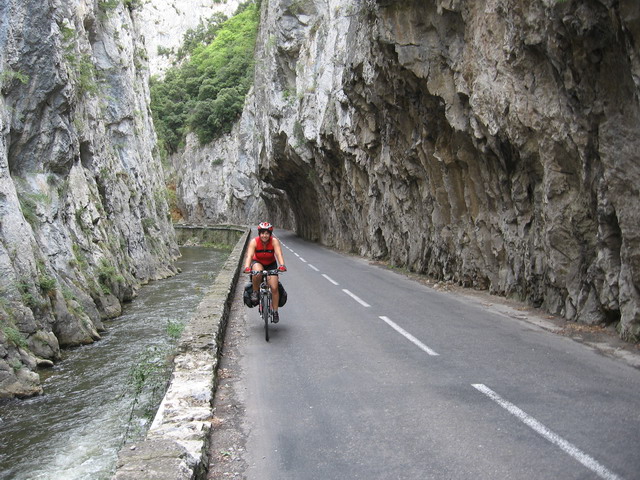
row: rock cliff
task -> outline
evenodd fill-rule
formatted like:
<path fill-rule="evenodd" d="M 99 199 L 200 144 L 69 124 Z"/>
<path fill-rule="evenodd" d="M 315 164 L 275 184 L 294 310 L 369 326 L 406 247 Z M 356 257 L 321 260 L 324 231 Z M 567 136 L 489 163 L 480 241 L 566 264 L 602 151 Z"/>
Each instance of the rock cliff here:
<path fill-rule="evenodd" d="M 149 110 L 147 54 L 135 21 L 139 2 L 130 0 L 5 0 L 0 3 L 0 287 L 0 397 L 33 395 L 42 391 L 35 367 L 50 364 L 60 357 L 60 347 L 89 343 L 99 338 L 103 319 L 119 315 L 122 302 L 132 299 L 141 283 L 176 273 L 172 261 L 179 255 L 168 213 L 161 164 L 154 153 L 155 135 Z"/>
<path fill-rule="evenodd" d="M 490 0 L 485 2 L 358 0 L 263 0 L 254 89 L 235 134 L 204 148 L 203 152 L 220 152 L 221 162 L 210 169 L 218 154 L 187 155 L 179 160 L 183 201 L 188 217 L 216 219 L 227 215 L 229 202 L 219 202 L 221 197 L 236 199 L 233 215 L 245 211 L 247 222 L 265 214 L 278 225 L 291 226 L 304 237 L 449 281 L 523 299 L 580 323 L 615 323 L 623 339 L 640 339 L 640 186 L 639 79 L 640 4 L 633 0 L 556 1 Z M 227 176 L 224 150 L 247 152 L 249 160 L 234 180 Z M 273 209 L 281 200 L 292 209 Z"/>

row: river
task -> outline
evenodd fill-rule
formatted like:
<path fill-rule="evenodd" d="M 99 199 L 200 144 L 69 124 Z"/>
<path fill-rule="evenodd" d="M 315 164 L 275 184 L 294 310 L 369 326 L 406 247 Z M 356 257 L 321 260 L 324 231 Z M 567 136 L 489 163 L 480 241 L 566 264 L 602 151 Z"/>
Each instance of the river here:
<path fill-rule="evenodd" d="M 44 395 L 25 400 L 13 400 L 0 404 L 0 480 L 109 479 L 114 474 L 118 451 L 124 443 L 143 435 L 152 420 L 152 416 L 143 417 L 144 404 L 134 407 L 135 399 L 149 400 L 150 394 L 144 392 L 136 397 L 136 383 L 131 380 L 131 370 L 140 369 L 141 358 L 152 356 L 157 361 L 162 361 L 174 342 L 169 332 L 177 325 L 188 322 L 207 289 L 227 259 L 229 252 L 213 248 L 187 247 L 181 249 L 182 257 L 175 263 L 182 271 L 176 276 L 149 284 L 141 288 L 137 297 L 130 303 L 125 305 L 121 317 L 105 322 L 107 330 L 95 344 L 64 351 L 62 360 L 49 370 L 42 372 Z"/>

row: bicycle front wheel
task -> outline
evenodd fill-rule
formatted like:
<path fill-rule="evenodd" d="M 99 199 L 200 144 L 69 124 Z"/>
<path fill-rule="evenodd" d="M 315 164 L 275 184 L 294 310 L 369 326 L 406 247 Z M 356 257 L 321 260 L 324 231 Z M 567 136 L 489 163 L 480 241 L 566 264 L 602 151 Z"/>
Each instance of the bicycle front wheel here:
<path fill-rule="evenodd" d="M 269 339 L 269 326 L 271 310 L 271 304 L 270 299 L 268 295 L 263 295 L 262 300 L 262 316 L 264 323 L 265 335 L 265 339 L 268 343 Z"/>

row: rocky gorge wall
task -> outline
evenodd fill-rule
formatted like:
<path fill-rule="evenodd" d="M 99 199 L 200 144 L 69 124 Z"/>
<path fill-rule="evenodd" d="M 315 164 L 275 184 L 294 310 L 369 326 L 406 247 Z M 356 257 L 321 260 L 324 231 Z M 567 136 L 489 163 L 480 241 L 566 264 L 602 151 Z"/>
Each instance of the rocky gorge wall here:
<path fill-rule="evenodd" d="M 104 319 L 120 315 L 122 303 L 133 298 L 140 284 L 176 273 L 172 262 L 179 254 L 168 212 L 161 165 L 155 153 L 155 135 L 149 111 L 147 53 L 136 23 L 137 2 L 106 0 L 4 0 L 0 5 L 0 261 L 0 397 L 33 395 L 42 392 L 36 367 L 50 365 L 60 357 L 60 347 L 90 343 L 100 338 Z"/>
<path fill-rule="evenodd" d="M 210 152 L 222 147 L 249 152 L 257 162 L 248 174 L 226 179 L 224 195 L 243 200 L 236 185 L 256 174 L 267 187 L 246 197 L 252 202 L 264 202 L 265 213 L 275 224 L 290 225 L 303 237 L 463 285 L 517 297 L 578 322 L 615 324 L 623 339 L 640 339 L 640 166 L 638 41 L 640 37 L 640 4 L 632 0 L 535 1 L 517 0 L 462 1 L 314 0 L 263 0 L 255 85 L 235 134 L 204 148 Z M 224 171 L 224 162 L 211 169 L 202 164 L 199 177 L 185 173 L 199 167 L 184 157 L 182 189 L 188 212 L 212 219 L 225 211 L 225 205 L 203 208 L 215 196 L 204 172 Z M 280 197 L 292 213 L 275 208 Z M 270 199 L 259 194 L 266 189 L 273 195 Z"/>

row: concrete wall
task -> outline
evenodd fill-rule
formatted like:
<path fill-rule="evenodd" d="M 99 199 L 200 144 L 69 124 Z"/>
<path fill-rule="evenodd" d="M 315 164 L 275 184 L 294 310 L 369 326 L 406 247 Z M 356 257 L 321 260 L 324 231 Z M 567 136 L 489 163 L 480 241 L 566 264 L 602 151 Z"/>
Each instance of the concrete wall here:
<path fill-rule="evenodd" d="M 216 386 L 216 373 L 233 293 L 249 237 L 250 230 L 237 227 L 181 227 L 175 228 L 180 242 L 191 233 L 207 242 L 225 243 L 215 239 L 227 235 L 235 239 L 235 246 L 224 266 L 201 302 L 181 337 L 177 354 L 174 361 L 174 369 L 171 382 L 146 438 L 142 441 L 126 446 L 120 451 L 114 479 L 119 480 L 188 480 L 205 478 L 208 465 L 209 439 L 213 414 L 212 402 Z"/>

